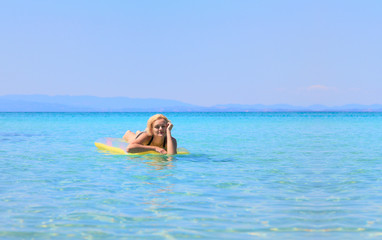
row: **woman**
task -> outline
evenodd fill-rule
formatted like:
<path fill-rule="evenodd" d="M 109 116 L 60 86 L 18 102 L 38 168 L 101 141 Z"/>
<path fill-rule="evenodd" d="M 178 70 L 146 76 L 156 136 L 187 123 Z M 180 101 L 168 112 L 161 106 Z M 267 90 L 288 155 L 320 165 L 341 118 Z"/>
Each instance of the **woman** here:
<path fill-rule="evenodd" d="M 146 131 L 142 132 L 138 131 L 135 134 L 129 130 L 128 130 L 123 137 L 129 144 L 126 150 L 129 153 L 136 153 L 148 151 L 153 150 L 159 153 L 164 154 L 177 154 L 177 143 L 176 139 L 171 136 L 171 132 L 173 125 L 163 114 L 157 114 L 149 118 L 147 125 Z"/>

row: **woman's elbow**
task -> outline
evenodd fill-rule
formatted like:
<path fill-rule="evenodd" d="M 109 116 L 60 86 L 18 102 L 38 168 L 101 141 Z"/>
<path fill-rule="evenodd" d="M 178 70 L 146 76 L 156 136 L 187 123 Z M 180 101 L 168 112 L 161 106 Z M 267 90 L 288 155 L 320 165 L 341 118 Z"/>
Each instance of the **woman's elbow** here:
<path fill-rule="evenodd" d="M 127 145 L 126 151 L 127 153 L 131 153 L 133 151 L 134 147 L 134 145 L 133 147 L 131 143 L 128 147 Z"/>

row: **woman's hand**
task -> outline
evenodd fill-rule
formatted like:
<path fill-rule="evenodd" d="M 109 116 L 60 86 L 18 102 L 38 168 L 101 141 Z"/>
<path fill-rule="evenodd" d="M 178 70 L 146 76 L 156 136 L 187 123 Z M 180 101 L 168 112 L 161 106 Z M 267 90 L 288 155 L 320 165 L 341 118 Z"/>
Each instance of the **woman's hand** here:
<path fill-rule="evenodd" d="M 167 125 L 167 131 L 171 131 L 173 127 L 173 124 L 170 122 L 168 122 Z"/>
<path fill-rule="evenodd" d="M 155 151 L 161 154 L 167 154 L 166 150 L 162 149 L 164 148 L 157 147 L 156 146 Z"/>

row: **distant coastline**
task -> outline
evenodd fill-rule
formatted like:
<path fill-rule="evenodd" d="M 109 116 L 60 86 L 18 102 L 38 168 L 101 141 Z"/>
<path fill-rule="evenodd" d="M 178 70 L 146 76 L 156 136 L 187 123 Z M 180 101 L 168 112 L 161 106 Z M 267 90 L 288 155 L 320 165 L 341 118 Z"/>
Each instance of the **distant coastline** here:
<path fill-rule="evenodd" d="M 29 95 L 5 95 L 0 97 L 0 112 L 382 112 L 382 104 L 365 105 L 357 104 L 350 104 L 339 106 L 312 105 L 307 107 L 284 104 L 267 105 L 259 104 L 250 105 L 236 104 L 229 104 L 217 105 L 209 107 L 205 107 L 186 103 L 180 101 L 160 99 L 142 99 L 122 97 L 111 97 L 79 96 L 67 96 Z"/>

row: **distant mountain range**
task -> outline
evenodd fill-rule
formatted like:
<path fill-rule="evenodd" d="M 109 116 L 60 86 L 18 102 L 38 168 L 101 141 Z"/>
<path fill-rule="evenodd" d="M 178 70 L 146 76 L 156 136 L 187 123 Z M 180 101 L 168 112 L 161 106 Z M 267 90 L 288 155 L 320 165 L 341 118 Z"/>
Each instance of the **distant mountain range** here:
<path fill-rule="evenodd" d="M 268 105 L 257 104 L 253 105 L 232 104 L 218 105 L 206 107 L 189 104 L 174 100 L 154 99 L 141 99 L 122 97 L 111 97 L 79 96 L 59 96 L 37 95 L 6 95 L 0 97 L 0 112 L 328 112 L 382 112 L 382 104 L 365 105 L 351 104 L 340 106 L 330 107 L 322 105 L 314 105 L 306 107 L 289 105 L 284 104 Z"/>

